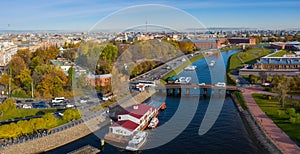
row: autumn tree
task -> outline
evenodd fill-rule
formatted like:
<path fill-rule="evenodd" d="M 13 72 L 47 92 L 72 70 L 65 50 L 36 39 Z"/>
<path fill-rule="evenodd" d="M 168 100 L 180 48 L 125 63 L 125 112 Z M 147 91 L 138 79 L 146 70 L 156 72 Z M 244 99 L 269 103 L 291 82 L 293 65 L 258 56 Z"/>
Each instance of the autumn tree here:
<path fill-rule="evenodd" d="M 15 76 L 19 75 L 21 70 L 24 70 L 26 67 L 25 61 L 20 56 L 16 55 L 15 55 L 8 64 L 9 73 L 14 77 Z"/>
<path fill-rule="evenodd" d="M 31 91 L 31 85 L 33 81 L 31 75 L 31 71 L 28 69 L 23 69 L 25 70 L 21 70 L 20 75 L 19 74 L 16 78 L 20 81 L 20 87 L 26 91 L 28 92 Z"/>

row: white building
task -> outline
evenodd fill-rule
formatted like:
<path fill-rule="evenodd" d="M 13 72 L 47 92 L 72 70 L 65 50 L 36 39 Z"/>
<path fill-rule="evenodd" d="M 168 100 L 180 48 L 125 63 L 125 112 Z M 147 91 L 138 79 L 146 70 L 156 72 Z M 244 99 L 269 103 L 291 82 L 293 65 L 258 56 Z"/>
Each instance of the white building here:
<path fill-rule="evenodd" d="M 0 66 L 6 66 L 15 54 L 17 53 L 18 49 L 17 45 L 13 45 L 15 44 L 12 42 L 0 42 Z"/>
<path fill-rule="evenodd" d="M 136 131 L 142 130 L 146 128 L 148 124 L 148 123 L 158 112 L 155 108 L 150 106 L 146 104 L 137 104 L 139 105 L 135 105 L 128 108 L 122 113 L 118 115 L 118 121 L 111 126 L 110 127 L 109 132 L 114 134 L 126 136 L 130 136 L 131 135 Z"/>

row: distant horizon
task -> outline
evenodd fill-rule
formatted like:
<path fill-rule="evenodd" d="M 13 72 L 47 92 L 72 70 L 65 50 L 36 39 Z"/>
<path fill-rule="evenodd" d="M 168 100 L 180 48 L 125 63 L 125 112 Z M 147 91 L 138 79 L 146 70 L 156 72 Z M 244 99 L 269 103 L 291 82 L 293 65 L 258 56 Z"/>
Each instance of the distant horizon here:
<path fill-rule="evenodd" d="M 290 31 L 300 31 L 300 28 L 289 28 L 271 29 L 266 29 L 268 28 L 261 29 L 257 28 L 241 27 L 209 27 L 205 28 L 202 29 L 206 29 L 208 31 L 249 31 Z M 88 31 L 79 31 L 73 30 L 55 29 L 36 29 L 38 30 L 30 29 L 9 29 L 1 30 L 0 28 L 0 33 L 30 33 L 49 32 L 64 32 L 77 33 L 81 33 L 90 32 Z M 103 30 L 95 31 L 90 31 L 93 32 L 104 32 L 111 33 L 128 32 L 133 32 L 133 30 L 131 31 L 130 30 L 126 31 L 117 30 L 101 29 Z M 179 31 L 182 32 L 198 32 L 196 31 L 200 29 L 194 28 L 190 28 L 183 31 Z M 155 32 L 160 32 L 158 31 L 148 31 L 148 33 Z M 140 31 L 136 30 L 136 32 L 146 32 L 144 31 Z M 162 30 L 161 32 L 163 32 Z M 195 29 L 197 30 L 194 30 Z"/>
<path fill-rule="evenodd" d="M 114 0 L 89 0 L 85 1 L 77 0 L 62 0 L 56 1 L 50 0 L 46 0 L 42 3 L 37 0 L 30 0 L 26 1 L 18 0 L 12 1 L 3 1 L 0 13 L 0 30 L 8 30 L 12 31 L 17 30 L 37 30 L 81 31 L 84 32 L 89 31 L 90 28 L 100 21 L 105 20 L 118 13 L 124 11 L 123 18 L 127 18 L 124 14 L 128 13 L 129 16 L 126 21 L 119 17 L 120 22 L 107 27 L 115 29 L 125 26 L 133 26 L 128 23 L 131 22 L 137 25 L 143 24 L 148 21 L 153 24 L 157 24 L 166 25 L 163 20 L 171 18 L 183 20 L 184 18 L 176 16 L 163 17 L 170 12 L 156 9 L 161 6 L 167 9 L 173 8 L 174 13 L 178 12 L 193 17 L 207 27 L 218 27 L 238 28 L 243 27 L 268 30 L 300 29 L 299 13 L 300 7 L 300 1 L 294 0 L 289 0 L 285 1 L 279 0 L 253 0 L 250 2 L 231 0 L 222 1 L 220 0 L 188 0 L 184 1 L 178 0 L 153 0 L 149 1 L 145 0 L 124 0 L 120 1 Z M 139 7 L 148 6 L 157 6 L 150 9 L 153 11 L 144 11 L 145 9 L 136 10 L 140 8 Z M 175 21 L 169 21 L 169 25 L 185 26 Z M 158 10 L 162 13 L 156 14 Z M 133 10 L 125 10 L 131 8 Z"/>

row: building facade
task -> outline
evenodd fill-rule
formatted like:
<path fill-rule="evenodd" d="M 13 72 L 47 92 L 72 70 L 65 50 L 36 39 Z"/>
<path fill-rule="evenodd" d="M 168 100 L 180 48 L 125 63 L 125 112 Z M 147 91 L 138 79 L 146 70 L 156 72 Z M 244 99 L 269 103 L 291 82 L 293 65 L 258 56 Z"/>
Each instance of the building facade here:
<path fill-rule="evenodd" d="M 13 42 L 1 42 L 0 45 L 0 66 L 2 66 L 2 67 L 7 65 L 14 55 L 17 53 L 18 49 L 17 45 L 16 44 L 15 46 Z"/>

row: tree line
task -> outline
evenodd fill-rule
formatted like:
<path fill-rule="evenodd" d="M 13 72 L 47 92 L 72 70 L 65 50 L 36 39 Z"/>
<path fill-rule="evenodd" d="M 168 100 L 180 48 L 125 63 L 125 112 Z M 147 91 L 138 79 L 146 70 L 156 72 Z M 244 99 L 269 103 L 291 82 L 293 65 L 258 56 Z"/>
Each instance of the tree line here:
<path fill-rule="evenodd" d="M 21 136 L 25 136 L 30 134 L 38 132 L 40 130 L 47 130 L 56 127 L 60 125 L 71 121 L 74 120 L 80 119 L 80 114 L 78 110 L 74 109 L 67 109 L 63 114 L 62 118 L 61 119 L 57 119 L 52 113 L 48 113 L 44 114 L 41 118 L 33 118 L 29 120 L 21 120 L 16 123 L 13 122 L 9 124 L 5 124 L 0 126 L 0 138 L 16 138 Z M 10 98 L 5 100 L 1 105 L 0 103 L 0 111 L 1 115 L 0 116 L 5 116 L 5 114 L 10 114 L 13 112 L 17 112 L 17 110 L 24 110 L 22 109 L 16 109 L 16 101 Z"/>

